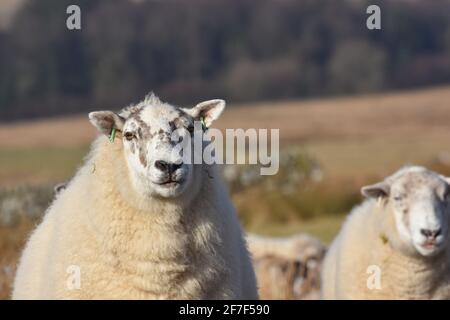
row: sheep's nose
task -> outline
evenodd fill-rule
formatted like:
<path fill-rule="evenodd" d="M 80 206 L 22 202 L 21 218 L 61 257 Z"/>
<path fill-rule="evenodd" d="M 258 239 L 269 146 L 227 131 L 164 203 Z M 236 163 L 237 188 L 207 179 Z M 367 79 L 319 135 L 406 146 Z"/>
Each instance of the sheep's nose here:
<path fill-rule="evenodd" d="M 442 230 L 443 229 L 437 229 L 433 230 L 427 229 L 421 229 L 420 231 L 422 235 L 423 235 L 428 239 L 435 239 L 441 234 Z"/>
<path fill-rule="evenodd" d="M 157 160 L 156 162 L 155 160 L 155 167 L 160 170 L 167 173 L 171 174 L 172 173 L 182 166 L 182 163 L 169 163 L 165 161 L 161 160 Z"/>

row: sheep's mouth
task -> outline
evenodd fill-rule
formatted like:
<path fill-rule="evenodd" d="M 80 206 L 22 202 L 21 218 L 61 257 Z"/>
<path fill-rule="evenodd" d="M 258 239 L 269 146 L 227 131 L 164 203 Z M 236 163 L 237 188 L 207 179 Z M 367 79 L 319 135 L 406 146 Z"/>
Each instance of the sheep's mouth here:
<path fill-rule="evenodd" d="M 421 244 L 421 247 L 428 250 L 432 250 L 437 249 L 443 246 L 443 241 L 428 241 Z"/>
<path fill-rule="evenodd" d="M 415 247 L 420 248 L 419 252 L 426 256 L 432 256 L 442 251 L 445 246 L 443 241 L 428 241 L 420 243 Z"/>
<path fill-rule="evenodd" d="M 176 180 L 170 179 L 162 182 L 154 183 L 160 186 L 167 187 L 174 187 L 182 184 L 183 182 L 183 180 Z"/>
<path fill-rule="evenodd" d="M 434 249 L 439 246 L 437 243 L 433 242 L 427 242 L 421 245 L 424 249 L 430 250 Z"/>

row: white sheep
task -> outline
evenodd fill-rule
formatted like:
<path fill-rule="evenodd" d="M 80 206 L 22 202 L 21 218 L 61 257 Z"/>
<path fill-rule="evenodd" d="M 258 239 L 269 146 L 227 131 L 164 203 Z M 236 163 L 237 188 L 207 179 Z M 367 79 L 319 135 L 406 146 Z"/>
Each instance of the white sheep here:
<path fill-rule="evenodd" d="M 193 121 L 200 121 L 207 126 L 220 115 L 225 106 L 224 100 L 212 100 L 201 103 L 190 109 L 179 108 L 162 102 L 152 94 L 142 102 L 124 109 L 119 114 L 109 111 L 94 112 L 89 114 L 90 121 L 103 133 L 93 144 L 89 157 L 65 189 L 56 195 L 42 222 L 33 233 L 24 250 L 16 275 L 12 298 L 17 299 L 258 299 L 255 275 L 236 214 L 220 176 L 214 165 L 182 163 L 173 153 L 174 144 L 170 137 L 175 130 L 186 138 L 199 130 Z M 114 128 L 116 132 L 115 139 L 107 139 Z"/>
<path fill-rule="evenodd" d="M 306 234 L 298 234 L 284 238 L 268 237 L 250 234 L 247 237 L 250 252 L 252 255 L 258 283 L 260 297 L 263 299 L 315 299 L 319 298 L 320 280 L 320 269 L 322 260 L 325 253 L 325 248 L 319 240 Z"/>
<path fill-rule="evenodd" d="M 322 298 L 327 299 L 450 299 L 450 241 L 449 236 L 450 188 L 445 178 L 423 167 L 410 166 L 401 169 L 380 183 L 362 188 L 362 194 L 370 198 L 352 211 L 330 248 L 325 258 L 322 270 Z"/>

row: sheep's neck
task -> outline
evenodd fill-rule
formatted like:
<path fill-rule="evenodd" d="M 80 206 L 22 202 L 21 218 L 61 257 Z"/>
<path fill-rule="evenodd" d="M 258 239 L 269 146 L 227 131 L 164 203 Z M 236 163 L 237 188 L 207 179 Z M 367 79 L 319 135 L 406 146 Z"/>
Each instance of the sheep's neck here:
<path fill-rule="evenodd" d="M 446 261 L 446 255 L 436 258 L 435 261 L 429 261 L 424 259 L 405 256 L 400 252 L 390 247 L 389 244 L 381 244 L 383 248 L 380 259 L 381 281 L 382 290 L 388 292 L 396 298 L 403 299 L 427 299 L 432 298 L 436 290 L 442 284 L 442 275 L 448 273 L 448 264 Z"/>

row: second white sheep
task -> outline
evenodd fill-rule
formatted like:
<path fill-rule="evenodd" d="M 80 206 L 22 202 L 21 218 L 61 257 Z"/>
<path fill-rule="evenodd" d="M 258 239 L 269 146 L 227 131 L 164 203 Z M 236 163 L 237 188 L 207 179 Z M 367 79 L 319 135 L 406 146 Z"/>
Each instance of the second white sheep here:
<path fill-rule="evenodd" d="M 339 234 L 331 246 L 324 260 L 322 279 L 322 296 L 326 299 L 450 299 L 450 242 L 449 238 L 450 194 L 450 187 L 445 178 L 434 172 L 422 167 L 413 166 L 404 168 L 379 183 L 362 188 L 362 193 L 369 199 L 352 211 Z"/>

